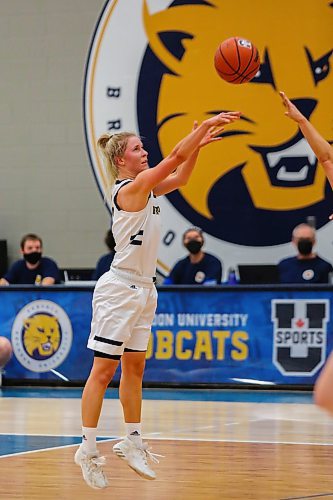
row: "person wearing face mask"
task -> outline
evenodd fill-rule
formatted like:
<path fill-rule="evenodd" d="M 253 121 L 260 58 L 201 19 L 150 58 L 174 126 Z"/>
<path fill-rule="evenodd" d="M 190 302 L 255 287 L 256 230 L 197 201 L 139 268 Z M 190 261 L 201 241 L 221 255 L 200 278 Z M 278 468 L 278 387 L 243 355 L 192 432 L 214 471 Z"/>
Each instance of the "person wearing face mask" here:
<path fill-rule="evenodd" d="M 328 283 L 330 280 L 330 274 L 333 270 L 332 265 L 317 255 L 313 250 L 316 241 L 314 227 L 304 223 L 295 227 L 292 234 L 292 242 L 297 249 L 297 256 L 286 258 L 279 262 L 278 266 L 280 279 L 280 283 Z"/>
<path fill-rule="evenodd" d="M 222 265 L 219 259 L 212 255 L 203 251 L 204 238 L 201 230 L 196 228 L 190 228 L 183 234 L 183 244 L 190 254 L 177 262 L 164 282 L 167 285 L 173 284 L 178 285 L 218 285 L 221 283 L 222 271 Z"/>
<path fill-rule="evenodd" d="M 22 237 L 20 245 L 21 253 L 23 258 L 15 262 L 0 281 L 0 285 L 20 284 L 43 285 L 52 285 L 60 282 L 59 270 L 57 265 L 54 260 L 42 256 L 43 247 L 41 238 L 35 234 L 30 233 Z"/>

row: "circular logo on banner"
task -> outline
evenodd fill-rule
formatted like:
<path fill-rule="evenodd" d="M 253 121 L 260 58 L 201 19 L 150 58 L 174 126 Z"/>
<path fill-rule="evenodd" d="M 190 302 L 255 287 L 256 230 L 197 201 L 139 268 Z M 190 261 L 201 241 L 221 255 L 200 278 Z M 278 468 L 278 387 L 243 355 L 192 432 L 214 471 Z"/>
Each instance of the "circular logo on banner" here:
<path fill-rule="evenodd" d="M 96 147 L 97 138 L 103 133 L 132 130 L 141 136 L 148 151 L 150 167 L 156 165 L 192 128 L 195 120 L 201 121 L 222 110 L 241 109 L 243 117 L 222 132 L 222 140 L 201 149 L 195 168 L 188 183 L 162 199 L 164 232 L 159 259 L 160 272 L 166 272 L 185 252 L 182 246 L 182 233 L 191 226 L 201 227 L 204 232 L 208 250 L 230 263 L 273 261 L 291 252 L 289 245 L 293 228 L 310 217 L 315 218 L 317 228 L 326 228 L 333 204 L 333 197 L 324 174 L 308 144 L 300 133 L 296 123 L 285 117 L 277 89 L 282 78 L 284 87 L 300 109 L 327 138 L 331 139 L 331 94 L 332 76 L 329 69 L 331 23 L 333 10 L 328 3 L 297 0 L 288 4 L 287 18 L 272 2 L 259 2 L 257 10 L 250 1 L 240 0 L 237 19 L 232 1 L 176 0 L 144 0 L 131 3 L 131 11 L 126 0 L 111 0 L 106 3 L 95 30 L 87 62 L 84 89 L 84 113 L 86 140 L 96 180 L 103 197 L 106 192 L 106 178 Z M 233 85 L 223 81 L 214 70 L 213 57 L 218 44 L 236 33 L 251 41 L 259 48 L 262 64 L 252 81 L 244 85 Z M 321 17 L 321 30 L 309 36 L 306 25 Z M 289 44 L 287 54 L 281 40 L 281 24 Z M 304 22 L 295 29 L 292 19 L 299 16 L 300 11 Z"/>
<path fill-rule="evenodd" d="M 57 304 L 51 301 L 45 300 L 36 300 L 28 304 L 21 309 L 17 315 L 14 321 L 11 334 L 11 339 L 14 353 L 18 361 L 26 368 L 34 372 L 46 372 L 59 366 L 66 358 L 70 350 L 72 342 L 72 328 L 70 320 L 65 311 Z"/>

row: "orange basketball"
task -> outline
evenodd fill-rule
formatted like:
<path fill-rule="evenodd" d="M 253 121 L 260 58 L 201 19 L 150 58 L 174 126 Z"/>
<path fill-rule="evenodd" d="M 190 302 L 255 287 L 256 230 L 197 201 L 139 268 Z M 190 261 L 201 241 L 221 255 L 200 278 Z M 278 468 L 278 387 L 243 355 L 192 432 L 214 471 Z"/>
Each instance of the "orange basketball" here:
<path fill-rule="evenodd" d="M 0 368 L 2 368 L 8 363 L 11 358 L 12 354 L 12 347 L 11 343 L 8 338 L 0 336 Z"/>
<path fill-rule="evenodd" d="M 217 49 L 215 53 L 214 62 L 215 68 L 219 76 L 224 80 L 230 83 L 239 84 L 249 82 L 256 74 L 260 66 L 260 59 L 258 50 L 251 41 L 238 37 L 232 37 L 222 42 Z"/>

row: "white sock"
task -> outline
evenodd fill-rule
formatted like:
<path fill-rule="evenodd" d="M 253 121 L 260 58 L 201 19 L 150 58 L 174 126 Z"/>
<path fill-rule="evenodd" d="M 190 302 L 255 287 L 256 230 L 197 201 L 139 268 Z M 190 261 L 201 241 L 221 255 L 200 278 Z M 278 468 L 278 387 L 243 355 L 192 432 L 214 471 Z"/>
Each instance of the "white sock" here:
<path fill-rule="evenodd" d="M 82 445 L 85 452 L 90 454 L 91 453 L 96 453 L 97 451 L 96 440 L 97 432 L 97 428 L 82 427 Z"/>
<path fill-rule="evenodd" d="M 126 428 L 127 436 L 130 440 L 134 442 L 134 443 L 137 447 L 141 447 L 142 445 L 141 427 L 141 423 L 125 423 Z"/>

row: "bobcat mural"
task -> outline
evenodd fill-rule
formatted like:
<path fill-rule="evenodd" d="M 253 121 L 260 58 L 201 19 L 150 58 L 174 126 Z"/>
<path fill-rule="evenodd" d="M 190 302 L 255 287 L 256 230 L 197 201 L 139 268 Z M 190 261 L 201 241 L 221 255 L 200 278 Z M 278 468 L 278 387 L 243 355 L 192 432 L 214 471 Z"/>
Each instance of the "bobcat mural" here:
<path fill-rule="evenodd" d="M 143 20 L 149 44 L 142 63 L 138 86 L 138 122 L 141 135 L 153 139 L 148 146 L 151 164 L 155 164 L 168 153 L 174 144 L 191 129 L 194 119 L 201 120 L 222 110 L 242 110 L 242 119 L 229 127 L 222 135 L 223 140 L 202 151 L 196 168 L 187 186 L 168 196 L 172 204 L 193 224 L 219 239 L 242 245 L 260 246 L 281 244 L 289 241 L 292 229 L 309 215 L 316 217 L 318 227 L 325 225 L 333 207 L 333 196 L 313 153 L 301 135 L 296 124 L 284 116 L 278 92 L 283 89 L 298 107 L 322 133 L 327 140 L 332 141 L 333 92 L 330 65 L 332 47 L 333 3 L 326 0 L 282 0 L 276 3 L 259 0 L 239 0 L 236 4 L 229 0 L 179 0 L 172 2 L 166 10 L 151 14 L 146 1 L 143 0 Z M 242 86 L 229 84 L 218 77 L 213 64 L 215 49 L 222 40 L 233 36 L 239 36 L 252 40 L 260 52 L 262 64 L 253 81 Z"/>

